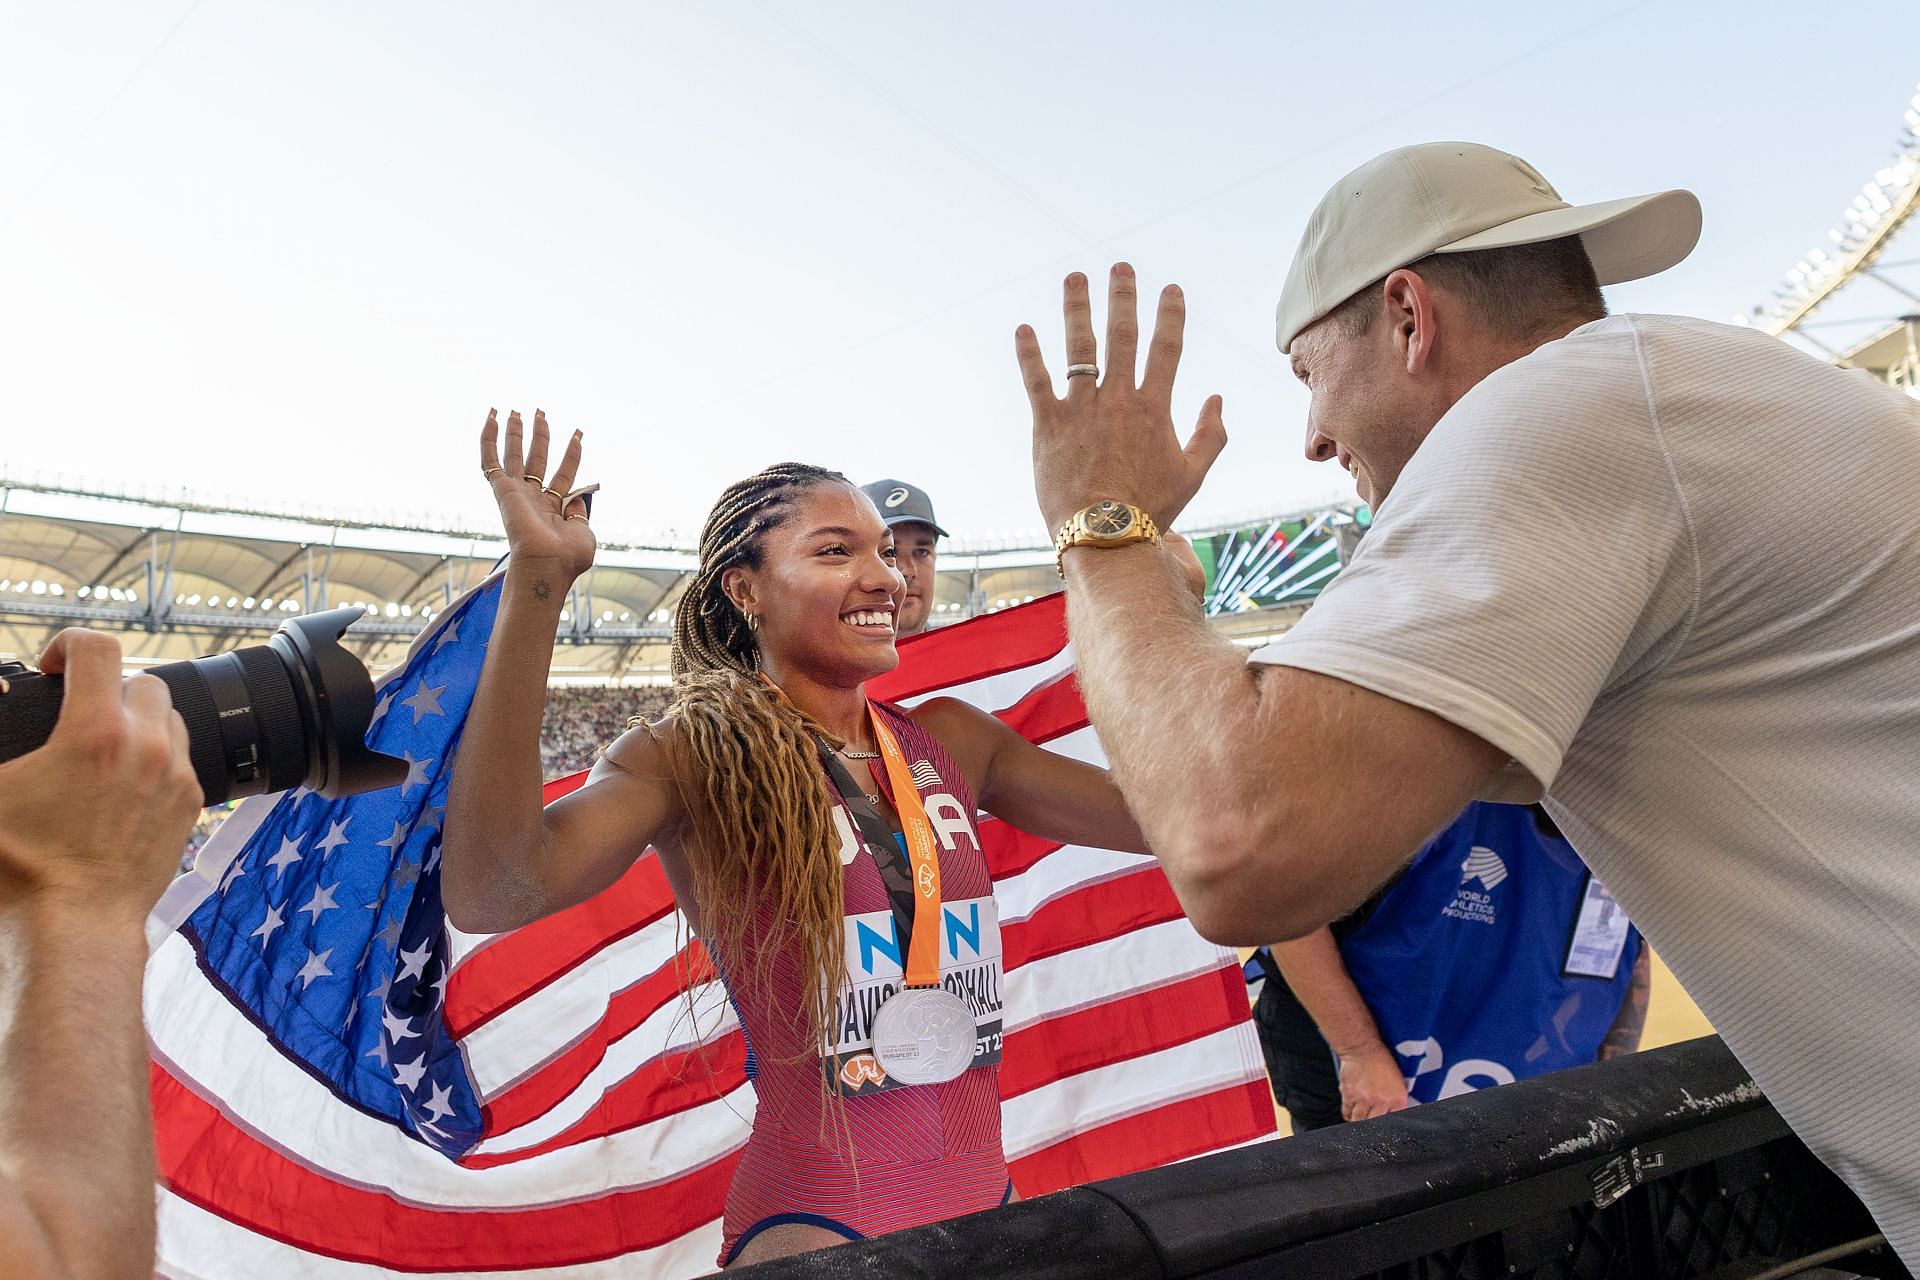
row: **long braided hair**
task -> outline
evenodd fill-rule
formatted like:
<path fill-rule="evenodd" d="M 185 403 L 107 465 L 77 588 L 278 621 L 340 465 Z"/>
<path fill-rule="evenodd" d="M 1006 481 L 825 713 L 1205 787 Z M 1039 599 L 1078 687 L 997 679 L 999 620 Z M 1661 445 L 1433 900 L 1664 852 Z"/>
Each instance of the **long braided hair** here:
<path fill-rule="evenodd" d="M 808 1045 L 823 1045 L 847 971 L 843 935 L 844 895 L 831 802 L 822 780 L 817 746 L 824 729 L 758 676 L 759 652 L 753 629 L 722 588 L 722 576 L 733 567 L 759 568 L 764 536 L 788 521 L 799 498 L 821 484 L 846 481 L 840 472 L 791 462 L 770 467 L 725 489 L 705 523 L 699 545 L 700 567 L 677 607 L 671 652 L 677 776 L 691 819 L 693 843 L 689 859 L 710 951 L 740 964 L 749 932 L 760 936 L 750 971 L 729 973 L 732 980 L 768 983 L 774 956 L 797 955 L 804 983 L 798 1017 Z"/>

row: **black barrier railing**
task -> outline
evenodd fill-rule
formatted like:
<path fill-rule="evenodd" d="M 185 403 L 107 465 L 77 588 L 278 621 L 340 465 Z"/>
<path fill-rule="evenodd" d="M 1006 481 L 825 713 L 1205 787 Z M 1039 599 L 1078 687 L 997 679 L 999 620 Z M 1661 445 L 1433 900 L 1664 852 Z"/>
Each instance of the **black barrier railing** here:
<path fill-rule="evenodd" d="M 1598 1280 L 1805 1274 L 1911 1278 L 1883 1245 L 1861 1203 L 1797 1140 L 1719 1039 L 1708 1038 L 1485 1091 L 1387 1116 L 1080 1187 L 980 1214 L 733 1272 L 753 1280 L 843 1280 L 854 1277 L 1004 1277 L 1058 1280 L 1311 1278 L 1315 1280 Z M 1778 1269 L 1825 1252 L 1831 1271 Z"/>

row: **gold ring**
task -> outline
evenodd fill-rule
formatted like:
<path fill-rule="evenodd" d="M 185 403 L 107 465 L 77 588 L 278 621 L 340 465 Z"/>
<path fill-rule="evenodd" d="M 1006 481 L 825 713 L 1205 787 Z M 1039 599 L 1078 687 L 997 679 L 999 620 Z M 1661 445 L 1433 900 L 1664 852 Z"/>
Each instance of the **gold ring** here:
<path fill-rule="evenodd" d="M 483 468 L 482 477 L 489 480 L 494 476 L 502 473 L 504 468 L 497 466 L 487 468 Z"/>
<path fill-rule="evenodd" d="M 564 503 L 566 497 L 565 493 L 549 486 L 543 488 L 543 492 L 560 500 Z"/>
<path fill-rule="evenodd" d="M 544 487 L 544 478 L 536 474 L 528 473 L 523 475 L 524 480 L 533 482 Z"/>
<path fill-rule="evenodd" d="M 585 514 L 574 514 L 565 515 L 564 519 L 568 521 L 586 521 L 588 518 Z"/>

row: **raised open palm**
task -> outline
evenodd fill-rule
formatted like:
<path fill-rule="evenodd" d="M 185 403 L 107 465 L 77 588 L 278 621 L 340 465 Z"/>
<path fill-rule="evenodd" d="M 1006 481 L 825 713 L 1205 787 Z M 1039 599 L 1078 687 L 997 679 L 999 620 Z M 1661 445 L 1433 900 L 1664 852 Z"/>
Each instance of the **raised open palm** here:
<path fill-rule="evenodd" d="M 520 413 L 510 411 L 502 447 L 496 410 L 490 410 L 480 437 L 481 464 L 500 511 L 511 554 L 519 562 L 539 561 L 552 564 L 572 580 L 592 565 L 597 542 L 588 522 L 586 501 L 581 495 L 568 499 L 581 460 L 582 432 L 574 431 L 549 479 L 545 478 L 551 437 L 543 411 L 535 411 L 531 438 L 525 441 Z"/>

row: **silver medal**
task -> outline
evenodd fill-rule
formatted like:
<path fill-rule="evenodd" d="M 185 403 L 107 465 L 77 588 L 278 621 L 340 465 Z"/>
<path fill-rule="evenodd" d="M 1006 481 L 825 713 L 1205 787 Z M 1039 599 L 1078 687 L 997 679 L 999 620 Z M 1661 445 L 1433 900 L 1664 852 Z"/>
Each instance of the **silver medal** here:
<path fill-rule="evenodd" d="M 899 991 L 879 1008 L 872 1023 L 873 1049 L 876 1060 L 890 1078 L 909 1084 L 942 1083 L 956 1078 L 974 1061 L 977 1023 L 966 1002 L 942 988 L 914 988 Z"/>

